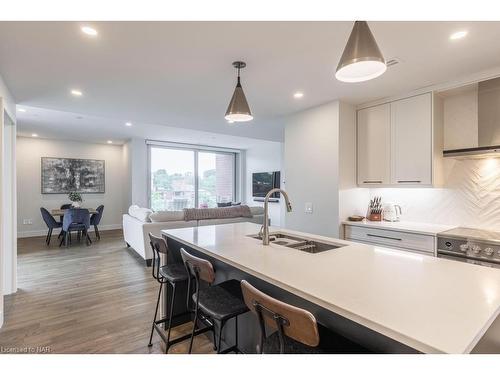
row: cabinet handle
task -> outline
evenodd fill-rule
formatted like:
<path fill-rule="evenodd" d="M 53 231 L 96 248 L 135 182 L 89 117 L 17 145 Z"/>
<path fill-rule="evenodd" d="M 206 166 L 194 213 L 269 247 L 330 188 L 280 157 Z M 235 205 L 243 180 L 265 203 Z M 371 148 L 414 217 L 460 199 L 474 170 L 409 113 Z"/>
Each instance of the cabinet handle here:
<path fill-rule="evenodd" d="M 380 238 L 385 239 L 395 240 L 398 241 L 402 241 L 402 239 L 401 238 L 397 238 L 385 236 L 371 234 L 367 234 L 367 236 L 372 237 Z"/>
<path fill-rule="evenodd" d="M 421 180 L 398 180 L 398 183 L 421 183 Z"/>
<path fill-rule="evenodd" d="M 382 181 L 378 180 L 371 181 L 369 180 L 367 181 L 363 181 L 363 183 L 382 183 Z"/>

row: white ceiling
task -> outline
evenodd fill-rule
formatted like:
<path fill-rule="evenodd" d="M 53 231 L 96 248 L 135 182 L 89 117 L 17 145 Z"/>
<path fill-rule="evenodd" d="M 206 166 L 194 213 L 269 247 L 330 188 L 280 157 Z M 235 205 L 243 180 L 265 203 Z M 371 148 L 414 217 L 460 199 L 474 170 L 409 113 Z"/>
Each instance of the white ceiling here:
<path fill-rule="evenodd" d="M 26 112 L 17 112 L 18 136 L 30 137 L 34 134 L 41 138 L 75 140 L 93 143 L 107 143 L 108 139 L 114 144 L 121 145 L 133 137 L 154 140 L 223 147 L 241 149 L 247 149 L 257 147 L 265 143 L 276 143 L 271 141 L 247 137 L 243 137 L 184 128 L 141 123 L 133 123 L 131 127 L 125 126 L 123 121 L 96 116 L 82 115 L 83 114 L 26 106 L 18 107 L 26 110 Z"/>
<path fill-rule="evenodd" d="M 342 83 L 335 80 L 334 71 L 352 26 L 351 22 L 6 22 L 0 22 L 0 71 L 18 104 L 27 107 L 37 107 L 39 119 L 21 113 L 18 119 L 20 130 L 28 132 L 43 128 L 58 133 L 76 128 L 72 134 L 86 134 L 93 137 L 123 138 L 131 130 L 123 127 L 123 122 L 132 121 L 137 129 L 159 125 L 278 141 L 282 140 L 283 116 L 336 99 L 357 103 L 402 93 L 433 84 L 444 82 L 500 65 L 500 22 L 369 22 L 370 26 L 386 59 L 397 57 L 403 62 L 391 68 L 382 76 L 371 81 L 355 84 Z M 235 72 L 230 63 L 239 59 L 246 61 L 248 65 L 242 72 L 243 86 L 255 118 L 251 123 L 228 125 L 223 117 L 235 84 Z M 88 23 L 99 31 L 98 37 L 92 38 L 81 33 L 79 27 Z M 73 125 L 67 118 L 78 114 L 88 118 L 85 128 Z M 449 41 L 450 32 L 467 29 L 470 33 L 464 40 Z M 71 88 L 79 88 L 85 94 L 78 99 L 68 94 Z M 301 100 L 293 99 L 292 94 L 297 90 L 305 92 Z M 67 112 L 60 115 L 48 110 Z M 102 120 L 92 124 L 94 117 Z"/>

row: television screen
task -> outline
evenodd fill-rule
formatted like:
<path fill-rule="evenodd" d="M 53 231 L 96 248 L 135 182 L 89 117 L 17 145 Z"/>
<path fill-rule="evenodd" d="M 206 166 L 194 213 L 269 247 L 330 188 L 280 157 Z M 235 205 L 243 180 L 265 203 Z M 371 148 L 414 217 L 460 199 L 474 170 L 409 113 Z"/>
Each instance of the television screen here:
<path fill-rule="evenodd" d="M 279 170 L 274 172 L 267 172 L 253 173 L 252 178 L 252 189 L 253 197 L 265 197 L 266 195 L 271 189 L 280 187 L 280 174 Z M 281 194 L 277 193 L 272 194 L 272 198 L 279 198 Z"/>

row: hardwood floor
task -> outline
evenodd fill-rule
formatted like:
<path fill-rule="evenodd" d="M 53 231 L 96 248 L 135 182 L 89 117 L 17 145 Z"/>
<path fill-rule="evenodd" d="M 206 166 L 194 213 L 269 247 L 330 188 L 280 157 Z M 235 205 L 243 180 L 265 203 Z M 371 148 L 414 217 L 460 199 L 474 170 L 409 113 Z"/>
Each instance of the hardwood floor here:
<path fill-rule="evenodd" d="M 91 234 L 93 244 L 87 247 L 84 241 L 79 245 L 74 239 L 72 247 L 58 248 L 57 234 L 53 236 L 50 247 L 45 246 L 44 237 L 18 239 L 18 293 L 5 297 L 5 322 L 0 331 L 0 352 L 13 348 L 33 348 L 39 352 L 62 353 L 163 353 L 164 347 L 156 332 L 153 337 L 153 348 L 147 347 L 159 284 L 151 277 L 151 268 L 146 268 L 144 262 L 131 250 L 126 248 L 121 230 L 102 232 L 100 242 Z M 193 353 L 213 353 L 212 344 L 208 337 L 201 335 L 195 338 Z M 187 353 L 187 341 L 171 347 L 169 353 Z M 189 331 L 192 326 L 188 323 L 171 331 L 174 338 Z"/>

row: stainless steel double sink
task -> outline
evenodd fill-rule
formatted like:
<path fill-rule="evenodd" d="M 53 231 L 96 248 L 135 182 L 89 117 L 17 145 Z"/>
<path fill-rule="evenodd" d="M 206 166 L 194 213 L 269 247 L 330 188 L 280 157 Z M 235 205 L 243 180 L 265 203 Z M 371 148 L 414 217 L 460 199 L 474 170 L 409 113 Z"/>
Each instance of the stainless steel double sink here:
<path fill-rule="evenodd" d="M 332 243 L 322 242 L 315 240 L 304 238 L 294 236 L 279 232 L 273 232 L 269 234 L 271 243 L 282 246 L 310 253 L 318 253 L 339 248 L 346 245 Z M 262 240 L 262 237 L 258 234 L 248 235 L 247 236 L 258 240 Z"/>

